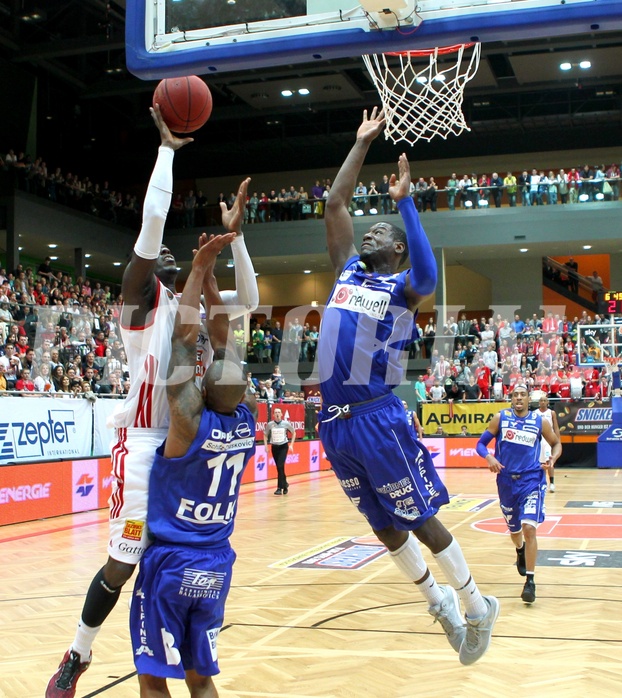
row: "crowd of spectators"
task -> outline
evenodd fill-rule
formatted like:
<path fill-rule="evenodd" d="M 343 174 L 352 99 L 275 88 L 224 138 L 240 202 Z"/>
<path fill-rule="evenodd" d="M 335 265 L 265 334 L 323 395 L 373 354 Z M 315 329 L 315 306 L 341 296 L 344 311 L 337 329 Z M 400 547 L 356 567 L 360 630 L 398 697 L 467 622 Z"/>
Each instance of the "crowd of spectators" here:
<path fill-rule="evenodd" d="M 47 393 L 70 397 L 125 396 L 129 390 L 130 378 L 126 355 L 119 330 L 119 308 L 123 296 L 112 293 L 110 286 L 80 278 L 73 280 L 69 275 L 52 271 L 48 258 L 36 269 L 20 265 L 10 273 L 0 268 L 0 394 Z M 242 361 L 275 364 L 271 378 L 266 380 L 253 379 L 252 388 L 258 398 L 273 402 L 305 402 L 305 394 L 289 388 L 279 370 L 278 363 L 281 357 L 288 361 L 314 361 L 318 335 L 317 326 L 302 325 L 297 318 L 283 331 L 278 321 L 251 321 L 249 342 L 241 323 L 233 330 Z"/>
<path fill-rule="evenodd" d="M 425 356 L 430 364 L 412 385 L 418 402 L 433 402 L 506 399 L 517 382 L 525 382 L 530 390 L 542 391 L 552 398 L 571 399 L 582 397 L 605 400 L 611 392 L 607 372 L 596 367 L 603 362 L 603 347 L 610 347 L 614 355 L 616 345 L 622 346 L 622 327 L 616 329 L 612 340 L 608 317 L 583 312 L 582 316 L 571 319 L 548 313 L 542 318 L 535 313 L 525 322 L 517 313 L 512 320 L 504 317 L 450 319 L 439 331 L 432 316 L 423 328 L 418 326 L 420 338 L 408 348 L 412 358 Z M 114 296 L 109 286 L 51 271 L 46 260 L 37 270 L 19 267 L 10 273 L 0 268 L 0 390 L 6 394 L 55 393 L 68 397 L 123 396 L 129 391 L 130 375 L 118 325 L 120 296 Z M 268 402 L 304 402 L 309 396 L 290 389 L 279 369 L 279 361 L 314 361 L 318 335 L 317 327 L 295 319 L 283 329 L 280 322 L 252 320 L 249 343 L 241 323 L 233 330 L 242 361 L 275 364 L 270 379 L 256 379 L 248 372 L 249 387 Z M 597 326 L 595 330 L 577 346 L 580 325 Z"/>
<path fill-rule="evenodd" d="M 455 172 L 443 183 L 437 183 L 434 177 L 415 179 L 411 184 L 411 194 L 419 211 L 437 211 L 440 193 L 444 195 L 442 202 L 450 210 L 520 205 L 524 206 L 566 204 L 605 200 L 618 200 L 620 195 L 620 167 L 614 163 L 607 167 L 603 164 L 557 170 L 534 169 L 515 175 L 509 170 L 504 176 L 494 171 L 491 175 L 471 173 L 459 177 Z M 42 157 L 32 158 L 22 152 L 9 151 L 5 156 L 0 155 L 0 169 L 8 172 L 18 188 L 50 200 L 122 225 L 137 228 L 142 204 L 134 194 L 120 192 L 111 188 L 107 180 L 101 184 L 92 182 L 88 176 L 77 176 L 58 167 L 52 172 Z M 302 220 L 323 217 L 325 202 L 332 185 L 331 178 L 316 181 L 311 188 L 293 185 L 262 191 L 254 191 L 248 196 L 245 217 L 245 224 Z M 174 193 L 168 224 L 175 229 L 216 224 L 219 214 L 219 203 L 224 202 L 231 206 L 236 196 L 235 192 L 219 194 L 215 202 L 210 202 L 201 190 Z M 397 212 L 388 192 L 390 177 L 386 174 L 366 185 L 361 180 L 355 188 L 350 209 L 352 215 L 386 215 Z"/>
<path fill-rule="evenodd" d="M 138 227 L 140 220 L 140 203 L 133 193 L 123 193 L 112 188 L 107 180 L 102 183 L 93 182 L 88 176 L 82 176 L 63 171 L 61 167 L 49 168 L 42 157 L 33 158 L 22 152 L 15 153 L 12 148 L 5 156 L 0 155 L 0 169 L 7 174 L 9 185 L 26 192 L 95 216 L 107 221 L 131 227 Z"/>
<path fill-rule="evenodd" d="M 504 177 L 497 172 L 479 175 L 475 173 L 459 177 L 453 172 L 442 187 L 437 184 L 434 177 L 427 179 L 420 177 L 411 183 L 411 194 L 419 211 L 437 211 L 439 194 L 444 193 L 448 210 L 485 208 L 492 205 L 498 208 L 504 203 L 512 207 L 523 206 L 567 204 L 606 200 L 618 200 L 620 195 L 620 167 L 615 163 L 607 167 L 601 165 L 572 168 L 567 172 L 563 169 L 557 171 L 532 169 L 530 173 L 527 169 L 517 176 L 509 170 Z M 390 202 L 379 195 L 373 181 L 368 188 L 360 181 L 354 192 L 355 215 L 362 215 L 395 212 Z"/>
<path fill-rule="evenodd" d="M 601 400 L 610 396 L 610 379 L 604 366 L 608 356 L 617 356 L 622 345 L 622 327 L 616 327 L 612 338 L 609 318 L 584 311 L 580 317 L 569 318 L 551 313 L 541 316 L 535 313 L 525 322 L 517 313 L 511 321 L 499 314 L 494 318 L 469 318 L 463 313 L 457 323 L 452 316 L 438 333 L 435 318 L 431 317 L 411 351 L 413 356 L 424 354 L 430 363 L 425 372 L 419 375 L 413 386 L 417 402 L 481 401 L 506 400 L 518 382 L 526 384 L 530 392 L 541 391 L 549 397 L 568 400 L 584 397 Z M 581 337 L 580 346 L 578 328 L 582 325 L 595 326 L 591 333 Z"/>
<path fill-rule="evenodd" d="M 119 316 L 118 305 L 123 299 L 113 295 L 110 286 L 80 278 L 74 280 L 61 272 L 53 273 L 47 259 L 35 271 L 29 267 L 24 269 L 21 264 L 10 273 L 0 268 L 0 391 L 25 395 L 31 393 L 59 394 L 65 397 L 83 397 L 93 400 L 97 396 L 115 396 L 128 394 L 130 378 L 126 354 L 121 341 L 118 324 Z"/>

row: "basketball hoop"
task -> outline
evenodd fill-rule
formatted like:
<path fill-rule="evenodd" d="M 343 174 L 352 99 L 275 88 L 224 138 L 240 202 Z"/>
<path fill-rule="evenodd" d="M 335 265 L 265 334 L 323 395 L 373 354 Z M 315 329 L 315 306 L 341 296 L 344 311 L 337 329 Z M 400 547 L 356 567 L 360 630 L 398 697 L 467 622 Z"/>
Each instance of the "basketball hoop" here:
<path fill-rule="evenodd" d="M 459 135 L 464 129 L 469 130 L 462 112 L 465 85 L 473 78 L 478 69 L 481 52 L 481 43 L 471 43 L 433 49 L 364 55 L 363 59 L 381 99 L 386 119 L 385 137 L 396 143 L 404 139 L 411 145 L 421 139 L 429 141 L 436 135 L 446 139 L 449 134 Z M 439 66 L 439 57 L 450 56 L 455 53 L 455 61 Z M 423 58 L 429 58 L 426 65 L 417 67 L 416 63 Z M 470 58 L 464 56 L 465 50 L 474 47 Z"/>

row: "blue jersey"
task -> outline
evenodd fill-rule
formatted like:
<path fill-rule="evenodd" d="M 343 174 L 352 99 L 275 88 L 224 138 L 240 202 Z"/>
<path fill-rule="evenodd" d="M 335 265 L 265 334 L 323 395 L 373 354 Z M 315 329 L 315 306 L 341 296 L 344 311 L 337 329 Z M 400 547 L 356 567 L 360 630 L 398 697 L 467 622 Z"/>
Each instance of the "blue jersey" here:
<path fill-rule="evenodd" d="M 537 411 L 530 412 L 524 417 L 517 417 L 512 409 L 505 409 L 500 412 L 499 432 L 496 437 L 495 456 L 504 467 L 502 473 L 508 475 L 540 470 L 539 454 L 540 450 L 540 440 L 542 433 L 542 420 Z"/>
<path fill-rule="evenodd" d="M 164 443 L 157 449 L 150 477 L 149 487 L 148 524 L 150 535 L 159 541 L 188 546 L 211 546 L 225 543 L 232 533 L 242 473 L 255 449 L 255 421 L 248 407 L 241 403 L 232 417 L 204 409 L 197 434 L 186 454 L 178 458 L 164 458 L 163 453 Z"/>
<path fill-rule="evenodd" d="M 418 337 L 414 315 L 408 308 L 404 288 L 409 270 L 394 274 L 368 273 L 358 256 L 349 259 L 334 286 L 323 315 L 317 352 L 322 398 L 326 404 L 347 404 L 364 401 L 385 395 L 401 382 L 403 373 L 404 348 Z"/>

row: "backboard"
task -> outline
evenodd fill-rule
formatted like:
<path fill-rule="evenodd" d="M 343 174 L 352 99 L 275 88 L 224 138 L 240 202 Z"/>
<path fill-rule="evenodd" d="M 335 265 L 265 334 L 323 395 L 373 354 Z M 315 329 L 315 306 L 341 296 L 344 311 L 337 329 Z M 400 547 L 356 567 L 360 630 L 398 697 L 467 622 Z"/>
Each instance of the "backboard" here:
<path fill-rule="evenodd" d="M 192 74 L 202 75 L 278 65 L 316 62 L 358 55 L 431 48 L 463 43 L 520 40 L 558 35 L 588 34 L 622 29 L 622 0 L 133 0 L 126 5 L 126 52 L 128 69 L 141 79 L 155 79 Z"/>
<path fill-rule="evenodd" d="M 618 323 L 596 325 L 577 325 L 577 337 L 576 341 L 577 359 L 577 366 L 602 366 L 608 358 L 622 356 L 622 325 Z"/>

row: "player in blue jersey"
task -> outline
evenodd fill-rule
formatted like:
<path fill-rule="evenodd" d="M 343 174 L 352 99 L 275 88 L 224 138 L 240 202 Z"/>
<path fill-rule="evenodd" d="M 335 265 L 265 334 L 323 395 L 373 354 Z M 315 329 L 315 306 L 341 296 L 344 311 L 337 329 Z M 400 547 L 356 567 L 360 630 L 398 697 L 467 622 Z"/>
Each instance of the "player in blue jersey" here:
<path fill-rule="evenodd" d="M 168 697 L 167 677 L 185 679 L 192 698 L 213 698 L 218 695 L 211 677 L 219 672 L 216 648 L 235 556 L 229 541 L 233 528 L 242 473 L 255 449 L 256 402 L 253 396 L 245 396 L 246 386 L 228 321 L 212 272 L 217 254 L 235 238 L 235 232 L 209 239 L 203 235 L 184 289 L 175 321 L 166 390 L 170 413 L 170 424 L 166 441 L 158 448 L 150 475 L 147 523 L 153 543 L 143 555 L 135 585 L 130 617 L 132 643 L 142 698 Z M 202 284 L 211 319 L 208 329 L 216 360 L 206 370 L 200 392 L 195 383 L 196 339 L 200 322 L 199 305 Z"/>
<path fill-rule="evenodd" d="M 323 404 L 319 419 L 319 435 L 332 466 L 347 496 L 365 517 L 379 540 L 386 545 L 399 569 L 416 584 L 428 602 L 430 614 L 439 621 L 463 664 L 472 664 L 486 652 L 500 607 L 496 598 L 482 596 L 473 579 L 458 543 L 436 517 L 439 507 L 448 502 L 448 494 L 434 468 L 429 453 L 417 439 L 407 421 L 405 410 L 392 389 L 402 381 L 405 350 L 417 336 L 415 314 L 420 302 L 433 293 L 437 279 L 436 261 L 409 193 L 411 181 L 409 163 L 404 153 L 399 157 L 399 178 L 391 177 L 389 192 L 403 218 L 405 231 L 388 222 L 376 222 L 363 237 L 360 256 L 354 245 L 354 229 L 348 206 L 370 143 L 381 133 L 385 125 L 384 114 L 374 109 L 369 117 L 365 111 L 355 143 L 337 175 L 326 204 L 325 217 L 329 253 L 337 278 L 324 313 L 317 352 Z M 423 557 L 417 540 L 430 549 L 450 585 L 439 587 Z M 398 269 L 409 257 L 410 268 L 398 274 Z M 460 610 L 460 598 L 466 608 L 466 625 Z"/>
<path fill-rule="evenodd" d="M 422 427 L 419 419 L 415 410 L 410 410 L 410 409 L 406 401 L 402 401 L 405 411 L 408 424 L 415 434 L 417 439 L 421 441 L 424 436 Z"/>
<path fill-rule="evenodd" d="M 520 598 L 530 604 L 536 600 L 535 571 L 537 556 L 536 528 L 545 518 L 544 498 L 547 488 L 546 469 L 552 467 L 561 454 L 561 443 L 550 423 L 542 419 L 539 412 L 529 410 L 529 397 L 526 385 L 518 383 L 514 388 L 511 397 L 511 409 L 504 409 L 495 415 L 478 441 L 477 451 L 480 456 L 486 459 L 489 469 L 497 475 L 497 484 L 501 510 L 506 520 L 512 541 L 516 547 L 517 557 L 516 565 L 520 575 L 527 577 Z M 552 448 L 550 459 L 540 464 L 540 447 L 542 436 Z M 487 447 L 495 437 L 495 455 L 489 453 Z"/>

